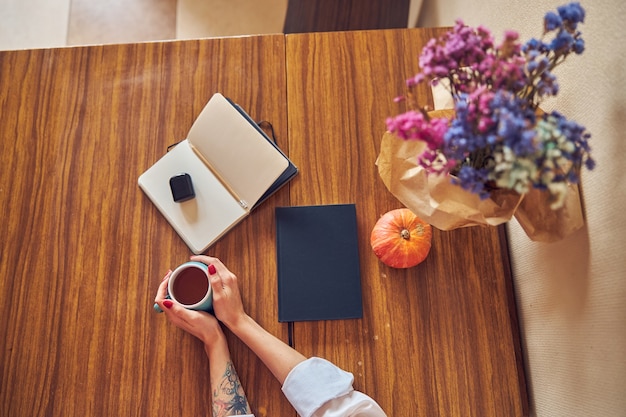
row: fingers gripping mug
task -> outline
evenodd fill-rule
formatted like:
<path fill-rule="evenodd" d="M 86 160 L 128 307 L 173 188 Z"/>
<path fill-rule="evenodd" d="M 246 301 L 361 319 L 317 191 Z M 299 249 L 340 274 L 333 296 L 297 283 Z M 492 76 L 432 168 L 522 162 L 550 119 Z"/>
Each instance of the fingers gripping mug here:
<path fill-rule="evenodd" d="M 168 284 L 168 294 L 166 298 L 170 298 L 185 308 L 193 310 L 212 312 L 212 292 L 208 272 L 208 266 L 200 262 L 191 261 L 183 264 L 177 267 L 170 276 Z M 158 312 L 163 312 L 156 303 L 153 308 Z"/>

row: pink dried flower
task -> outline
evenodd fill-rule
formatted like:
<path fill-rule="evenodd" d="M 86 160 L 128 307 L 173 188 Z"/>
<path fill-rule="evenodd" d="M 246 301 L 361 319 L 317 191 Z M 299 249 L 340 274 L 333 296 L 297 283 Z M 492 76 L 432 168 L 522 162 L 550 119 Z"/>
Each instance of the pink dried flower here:
<path fill-rule="evenodd" d="M 584 51 L 584 43 L 577 25 L 585 20 L 585 12 L 579 3 L 571 3 L 546 14 L 544 20 L 545 36 L 550 33 L 554 35 L 553 41 L 531 39 L 523 45 L 519 42 L 519 33 L 512 30 L 505 31 L 502 42 L 496 46 L 491 32 L 482 25 L 471 29 L 459 19 L 451 30 L 438 39 L 431 39 L 423 49 L 419 57 L 420 72 L 406 81 L 408 89 L 426 81 L 434 85 L 445 79 L 455 102 L 455 117 L 451 120 L 444 118 L 429 118 L 426 112 L 411 110 L 387 120 L 387 129 L 405 140 L 421 140 L 427 144 L 426 150 L 418 157 L 421 165 L 430 173 L 453 173 L 458 175 L 458 182 L 463 188 L 487 197 L 493 184 L 523 192 L 531 186 L 543 189 L 559 189 L 565 181 L 576 182 L 578 170 L 551 172 L 549 183 L 537 179 L 533 172 L 541 173 L 545 178 L 547 170 L 543 161 L 561 161 L 551 157 L 551 152 L 561 158 L 562 154 L 570 166 L 577 168 L 583 165 L 592 170 L 594 164 L 587 141 L 590 136 L 584 128 L 554 112 L 542 119 L 554 121 L 552 131 L 545 122 L 537 122 L 536 110 L 542 98 L 559 93 L 554 70 L 570 53 L 579 54 Z M 559 145 L 559 152 L 552 152 L 556 141 Z"/>
<path fill-rule="evenodd" d="M 401 138 L 405 140 L 420 140 L 425 142 L 430 149 L 438 149 L 443 143 L 443 138 L 448 126 L 449 120 L 445 118 L 432 118 L 428 119 L 422 112 L 413 111 L 409 111 L 392 118 L 387 118 L 387 129 Z"/>

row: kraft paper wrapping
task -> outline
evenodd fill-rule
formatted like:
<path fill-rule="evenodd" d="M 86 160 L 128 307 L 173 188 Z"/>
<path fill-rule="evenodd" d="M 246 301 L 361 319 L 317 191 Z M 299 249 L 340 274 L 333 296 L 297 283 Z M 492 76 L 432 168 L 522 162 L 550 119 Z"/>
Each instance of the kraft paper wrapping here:
<path fill-rule="evenodd" d="M 569 184 L 566 199 L 563 205 L 560 209 L 554 210 L 550 209 L 549 197 L 547 193 L 541 190 L 533 189 L 526 193 L 523 200 L 515 213 L 515 217 L 531 240 L 542 242 L 554 242 L 562 239 L 582 228 L 585 223 L 579 187 L 575 184 Z"/>
<path fill-rule="evenodd" d="M 428 175 L 418 162 L 418 156 L 426 145 L 419 141 L 406 141 L 399 139 L 387 131 L 382 138 L 380 154 L 376 162 L 381 179 L 392 194 L 419 217 L 440 230 L 451 230 L 456 228 L 481 225 L 485 226 L 489 225 L 494 226 L 507 222 L 511 219 L 522 199 L 518 193 L 508 190 L 498 190 L 492 193 L 491 199 L 482 200 L 475 194 L 469 192 L 450 182 L 450 177 L 446 175 Z"/>
<path fill-rule="evenodd" d="M 489 199 L 482 200 L 475 194 L 469 192 L 450 182 L 450 177 L 445 175 L 428 175 L 418 162 L 418 157 L 426 145 L 420 141 L 407 141 L 399 139 L 388 131 L 382 138 L 380 153 L 376 161 L 380 177 L 387 188 L 396 198 L 419 217 L 440 230 L 451 230 L 456 228 L 474 226 L 494 226 L 508 222 L 514 215 L 531 240 L 543 242 L 554 242 L 562 239 L 580 229 L 585 224 L 578 185 L 571 184 L 563 207 L 557 210 L 551 210 L 547 193 L 533 188 L 528 194 L 521 195 L 511 190 L 495 190 Z"/>

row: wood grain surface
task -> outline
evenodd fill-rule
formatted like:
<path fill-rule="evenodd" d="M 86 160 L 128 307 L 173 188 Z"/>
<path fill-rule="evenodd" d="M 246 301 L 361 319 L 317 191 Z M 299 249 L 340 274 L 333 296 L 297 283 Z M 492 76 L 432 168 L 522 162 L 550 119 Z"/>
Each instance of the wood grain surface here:
<path fill-rule="evenodd" d="M 187 260 L 191 252 L 137 186 L 137 177 L 165 153 L 167 145 L 183 140 L 192 123 L 212 94 L 218 91 L 238 102 L 256 119 L 272 121 L 279 143 L 288 152 L 283 35 L 10 52 L 0 52 L 0 138 L 2 145 L 0 156 L 1 261 L 0 266 L 0 416 L 195 416 L 211 414 L 208 367 L 200 341 L 174 327 L 151 309 L 156 290 L 165 271 Z M 275 249 L 273 243 L 273 204 L 288 205 L 288 189 L 279 192 L 212 249 L 239 276 L 246 308 L 261 324 L 286 341 L 286 327 L 276 321 Z M 272 376 L 248 349 L 229 336 L 233 359 L 257 416 L 296 415 Z"/>
<path fill-rule="evenodd" d="M 208 367 L 201 344 L 151 310 L 156 290 L 165 271 L 187 260 L 191 252 L 137 186 L 137 177 L 164 154 L 167 146 L 182 139 L 211 95 L 218 90 L 241 105 L 253 118 L 272 122 L 279 145 L 300 169 L 300 174 L 209 250 L 238 275 L 245 307 L 269 331 L 287 342 L 287 324 L 277 322 L 275 230 L 274 210 L 276 206 L 356 203 L 365 318 L 358 320 L 295 323 L 293 341 L 304 354 L 326 357 L 355 375 L 354 387 L 374 397 L 390 416 L 519 416 L 528 412 L 506 243 L 496 228 L 476 228 L 434 233 L 433 248 L 425 263 L 406 271 L 382 266 L 369 247 L 369 233 L 380 215 L 401 205 L 380 182 L 375 165 L 386 117 L 401 110 L 392 98 L 403 92 L 404 79 L 416 72 L 418 50 L 437 31 L 420 29 L 300 34 L 0 52 L 0 206 L 2 217 L 0 224 L 0 416 L 193 416 L 210 414 Z M 256 416 L 296 416 L 268 369 L 243 345 L 227 333 L 235 364 Z M 429 105 L 430 93 L 424 88 L 417 97 Z"/>
<path fill-rule="evenodd" d="M 390 416 L 518 416 L 527 414 L 526 395 L 517 338 L 519 330 L 510 315 L 510 269 L 501 256 L 507 245 L 499 240 L 497 228 L 470 228 L 446 232 L 435 230 L 432 250 L 424 263 L 407 270 L 392 269 L 379 262 L 369 246 L 369 235 L 379 215 L 402 206 L 386 189 L 379 177 L 375 164 L 386 118 L 402 109 L 392 99 L 404 92 L 404 81 L 418 71 L 417 58 L 424 43 L 439 32 L 433 30 L 387 30 L 287 35 L 287 67 L 290 156 L 303 172 L 291 183 L 290 200 L 292 205 L 356 203 L 364 310 L 364 319 L 295 323 L 294 331 L 295 346 L 306 354 L 325 357 L 355 374 L 355 387 L 374 397 Z M 421 105 L 432 105 L 430 92 L 423 89 L 417 94 Z"/>

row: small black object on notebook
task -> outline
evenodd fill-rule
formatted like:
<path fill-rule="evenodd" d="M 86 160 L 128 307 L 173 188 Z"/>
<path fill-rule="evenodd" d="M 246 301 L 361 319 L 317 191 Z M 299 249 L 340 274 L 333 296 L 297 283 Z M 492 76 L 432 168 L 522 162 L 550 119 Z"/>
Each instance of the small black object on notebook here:
<path fill-rule="evenodd" d="M 183 202 L 191 199 L 195 197 L 195 194 L 190 174 L 185 173 L 181 173 L 171 177 L 169 181 L 172 194 L 173 198 L 175 202 Z"/>

